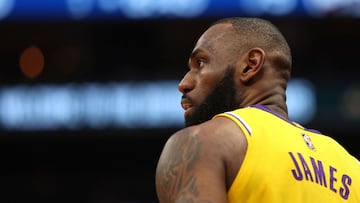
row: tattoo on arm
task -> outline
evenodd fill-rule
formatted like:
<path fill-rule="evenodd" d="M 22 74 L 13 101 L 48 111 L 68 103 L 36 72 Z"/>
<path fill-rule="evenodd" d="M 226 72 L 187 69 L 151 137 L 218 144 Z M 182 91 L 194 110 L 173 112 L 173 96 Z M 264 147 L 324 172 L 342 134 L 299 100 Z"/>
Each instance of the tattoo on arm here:
<path fill-rule="evenodd" d="M 157 175 L 161 178 L 161 182 L 158 186 L 159 191 L 167 197 L 170 198 L 168 202 L 174 202 L 174 194 L 178 194 L 177 197 L 179 197 L 176 202 L 187 203 L 197 202 L 206 203 L 211 203 L 207 200 L 199 200 L 199 192 L 197 182 L 197 177 L 194 175 L 188 175 L 194 168 L 198 161 L 202 148 L 202 144 L 200 141 L 199 135 L 195 135 L 188 133 L 190 132 L 186 129 L 181 131 L 179 135 L 174 138 L 172 146 L 173 148 L 171 151 L 173 152 L 167 160 L 167 161 L 159 170 Z"/>

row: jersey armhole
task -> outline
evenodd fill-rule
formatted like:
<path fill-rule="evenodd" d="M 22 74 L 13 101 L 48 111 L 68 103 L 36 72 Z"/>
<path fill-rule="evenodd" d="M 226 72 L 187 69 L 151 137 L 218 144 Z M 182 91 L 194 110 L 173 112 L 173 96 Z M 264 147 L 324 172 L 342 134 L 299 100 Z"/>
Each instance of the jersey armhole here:
<path fill-rule="evenodd" d="M 250 125 L 248 125 L 246 121 L 236 114 L 232 112 L 224 112 L 226 113 L 222 113 L 215 116 L 214 118 L 219 117 L 224 117 L 228 118 L 237 124 L 237 125 L 242 131 L 246 138 L 250 137 L 252 133 L 252 129 L 251 129 Z"/>
<path fill-rule="evenodd" d="M 216 115 L 214 118 L 219 117 L 225 117 L 233 121 L 240 129 L 245 137 L 247 144 L 247 148 L 245 156 L 243 161 L 238 172 L 237 173 L 232 184 L 227 192 L 228 196 L 228 199 L 231 200 L 236 199 L 238 189 L 243 187 L 243 183 L 242 179 L 245 178 L 245 179 L 250 177 L 249 176 L 245 176 L 246 172 L 242 169 L 246 168 L 248 164 L 247 164 L 249 157 L 249 152 L 251 155 L 251 142 L 252 130 L 250 125 L 242 118 L 238 115 L 233 112 L 227 112 Z"/>

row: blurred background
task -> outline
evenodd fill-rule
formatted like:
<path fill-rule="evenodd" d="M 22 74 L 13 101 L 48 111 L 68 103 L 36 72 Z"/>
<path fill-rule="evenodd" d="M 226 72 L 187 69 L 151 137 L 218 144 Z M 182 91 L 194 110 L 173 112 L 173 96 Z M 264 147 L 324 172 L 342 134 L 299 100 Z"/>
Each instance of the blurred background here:
<path fill-rule="evenodd" d="M 356 157 L 360 159 L 360 149 L 355 141 L 360 135 L 360 83 L 359 79 L 360 11 L 360 0 L 148 0 L 0 0 L 0 161 L 1 201 L 6 202 L 84 202 L 92 203 L 157 202 L 154 179 L 156 164 L 164 143 L 172 133 L 183 127 L 183 117 L 177 85 L 187 70 L 187 59 L 197 39 L 213 21 L 223 17 L 236 16 L 256 16 L 271 20 L 285 34 L 293 53 L 293 76 L 288 89 L 289 116 L 309 128 L 315 128 L 339 141 Z"/>

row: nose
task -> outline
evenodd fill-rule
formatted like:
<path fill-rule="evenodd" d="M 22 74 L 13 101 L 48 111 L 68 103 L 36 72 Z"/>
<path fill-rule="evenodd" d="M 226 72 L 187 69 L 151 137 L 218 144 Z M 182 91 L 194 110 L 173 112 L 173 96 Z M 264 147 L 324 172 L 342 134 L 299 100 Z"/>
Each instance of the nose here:
<path fill-rule="evenodd" d="M 183 78 L 180 82 L 178 86 L 178 90 L 183 94 L 187 93 L 194 89 L 195 85 L 195 82 L 192 75 L 190 71 L 183 77 Z"/>

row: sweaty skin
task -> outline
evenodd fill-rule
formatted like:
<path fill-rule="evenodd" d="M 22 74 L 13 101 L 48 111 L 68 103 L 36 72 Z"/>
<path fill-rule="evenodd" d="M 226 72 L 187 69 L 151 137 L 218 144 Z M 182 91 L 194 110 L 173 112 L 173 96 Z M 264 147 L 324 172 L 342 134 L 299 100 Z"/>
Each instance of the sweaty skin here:
<path fill-rule="evenodd" d="M 252 48 L 237 56 L 230 54 L 232 50 L 228 48 L 233 42 L 231 37 L 233 29 L 231 24 L 224 23 L 211 26 L 199 39 L 189 59 L 189 70 L 179 85 L 179 90 L 183 95 L 181 103 L 185 111 L 184 116 L 186 120 L 190 121 L 188 127 L 175 133 L 170 137 L 165 146 L 159 160 L 156 173 L 156 189 L 160 203 L 177 202 L 181 203 L 194 202 L 206 202 L 223 203 L 227 202 L 227 192 L 241 166 L 247 147 L 246 140 L 242 132 L 236 124 L 228 119 L 220 117 L 210 120 L 219 111 L 225 111 L 254 104 L 262 104 L 280 115 L 287 117 L 287 111 L 284 99 L 285 91 L 280 87 L 283 83 L 275 77 L 274 71 L 270 69 L 264 50 L 257 47 Z M 197 117 L 197 112 L 201 111 L 204 102 L 211 106 L 217 106 L 206 99 L 217 89 L 218 83 L 222 81 L 229 69 L 233 69 L 233 82 L 235 90 L 234 95 L 229 96 L 229 101 L 225 101 L 224 107 L 211 112 L 213 108 L 209 108 L 204 111 L 208 115 Z"/>
<path fill-rule="evenodd" d="M 227 190 L 230 186 L 239 168 L 245 153 L 246 147 L 246 142 L 243 136 L 238 136 L 243 134 L 236 125 L 225 118 L 217 118 L 201 125 L 201 127 L 195 126 L 183 129 L 172 136 L 164 148 L 163 156 L 160 160 L 157 174 L 157 189 L 160 202 L 212 202 L 216 203 L 227 202 Z M 231 157 L 236 155 L 240 158 L 232 161 Z"/>
<path fill-rule="evenodd" d="M 204 202 L 223 203 L 294 202 L 298 203 L 311 202 L 360 202 L 360 162 L 335 140 L 330 137 L 305 128 L 288 120 L 286 101 L 286 87 L 291 75 L 292 59 L 290 47 L 281 32 L 271 23 L 263 19 L 234 17 L 221 19 L 210 26 L 198 40 L 190 56 L 188 64 L 189 70 L 177 87 L 182 94 L 181 104 L 185 111 L 184 115 L 186 127 L 170 136 L 160 156 L 156 172 L 156 191 L 160 203 L 181 203 Z"/>

